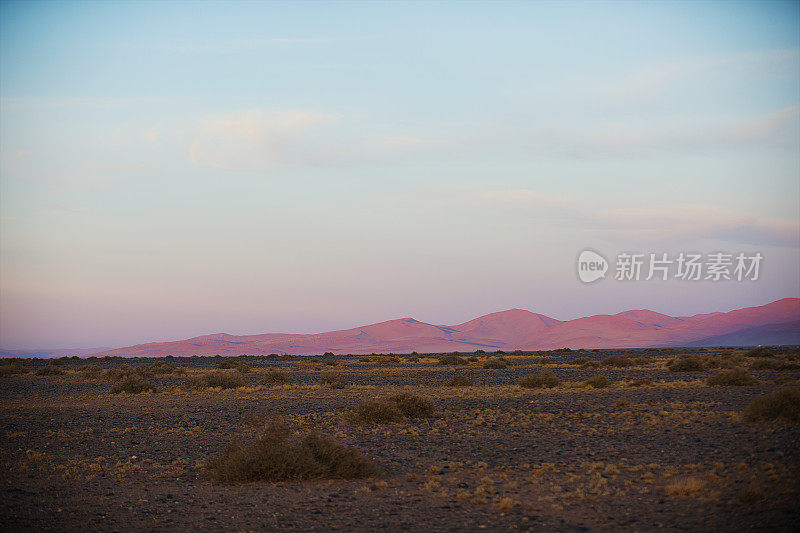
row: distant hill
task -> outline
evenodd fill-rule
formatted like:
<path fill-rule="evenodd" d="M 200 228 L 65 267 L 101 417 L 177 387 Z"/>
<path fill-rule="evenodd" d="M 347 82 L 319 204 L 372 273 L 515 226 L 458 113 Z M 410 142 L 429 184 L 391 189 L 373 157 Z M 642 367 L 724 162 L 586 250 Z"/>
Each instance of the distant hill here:
<path fill-rule="evenodd" d="M 285 353 L 302 355 L 329 352 L 344 354 L 473 351 L 478 349 L 491 350 L 543 350 L 559 348 L 629 348 L 683 346 L 785 344 L 800 344 L 800 298 L 786 298 L 762 306 L 685 317 L 673 317 L 648 310 L 627 311 L 613 315 L 598 315 L 567 321 L 561 321 L 525 310 L 515 309 L 489 314 L 458 325 L 450 326 L 428 324 L 411 318 L 403 318 L 349 329 L 316 334 L 296 334 L 274 333 L 238 336 L 221 333 L 168 342 L 151 343 L 102 351 L 96 355 L 142 356 L 189 355 L 224 355 Z"/>

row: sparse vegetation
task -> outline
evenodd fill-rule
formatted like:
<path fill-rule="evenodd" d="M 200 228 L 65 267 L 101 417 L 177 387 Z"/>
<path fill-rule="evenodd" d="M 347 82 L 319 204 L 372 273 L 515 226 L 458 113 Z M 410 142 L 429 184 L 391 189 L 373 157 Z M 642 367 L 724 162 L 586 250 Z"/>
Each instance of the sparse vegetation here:
<path fill-rule="evenodd" d="M 751 371 L 752 370 L 789 371 L 800 369 L 800 363 L 791 362 L 787 360 L 775 358 L 770 359 L 757 359 L 752 362 L 750 366 Z"/>
<path fill-rule="evenodd" d="M 431 401 L 421 396 L 411 393 L 400 393 L 383 399 L 366 401 L 359 404 L 353 416 L 350 417 L 352 422 L 377 423 L 392 423 L 399 422 L 406 418 L 430 418 L 436 413 Z"/>
<path fill-rule="evenodd" d="M 784 387 L 762 396 L 756 398 L 750 402 L 743 413 L 744 420 L 750 422 L 769 422 L 774 421 L 796 423 L 800 423 L 800 389 L 792 387 Z"/>
<path fill-rule="evenodd" d="M 601 366 L 618 367 L 629 367 L 634 365 L 634 361 L 627 357 L 623 355 L 612 355 L 605 358 L 601 361 Z"/>
<path fill-rule="evenodd" d="M 464 365 L 468 364 L 467 360 L 454 353 L 452 354 L 443 355 L 438 358 L 438 365 Z"/>
<path fill-rule="evenodd" d="M 268 370 L 261 379 L 260 383 L 264 385 L 269 385 L 292 382 L 292 377 L 284 372 L 275 370 Z"/>
<path fill-rule="evenodd" d="M 13 363 L 0 366 L 0 377 L 7 377 L 15 375 L 21 375 L 26 374 L 30 371 L 28 369 L 17 363 Z"/>
<path fill-rule="evenodd" d="M 584 385 L 589 387 L 596 388 L 604 388 L 608 387 L 611 383 L 605 376 L 601 375 L 596 375 L 591 377 L 584 381 Z"/>
<path fill-rule="evenodd" d="M 321 385 L 333 389 L 341 389 L 346 388 L 347 384 L 346 380 L 337 374 L 322 374 L 319 381 Z"/>
<path fill-rule="evenodd" d="M 435 410 L 431 401 L 419 395 L 405 392 L 388 397 L 387 400 L 396 404 L 405 416 L 411 418 L 428 418 L 434 415 Z"/>
<path fill-rule="evenodd" d="M 50 364 L 37 370 L 35 373 L 38 376 L 54 376 L 66 374 L 64 370 L 58 366 Z"/>
<path fill-rule="evenodd" d="M 772 357 L 774 354 L 772 349 L 768 347 L 764 346 L 760 346 L 750 350 L 745 353 L 745 357 L 757 358 L 761 358 Z"/>
<path fill-rule="evenodd" d="M 709 377 L 706 382 L 709 386 L 748 386 L 757 384 L 759 382 L 754 378 L 743 368 L 729 369 Z"/>
<path fill-rule="evenodd" d="M 448 381 L 447 385 L 451 387 L 467 387 L 474 386 L 474 381 L 468 378 L 461 374 L 456 374 Z"/>
<path fill-rule="evenodd" d="M 545 369 L 536 374 L 528 375 L 519 382 L 519 386 L 525 388 L 550 388 L 558 386 L 561 382 L 549 369 Z"/>
<path fill-rule="evenodd" d="M 696 356 L 684 356 L 679 358 L 671 360 L 667 364 L 668 369 L 673 372 L 698 371 L 706 370 L 702 360 Z"/>
<path fill-rule="evenodd" d="M 144 392 L 156 391 L 155 387 L 150 384 L 137 375 L 128 375 L 116 381 L 112 386 L 110 390 L 113 393 L 125 393 L 138 394 Z"/>
<path fill-rule="evenodd" d="M 503 357 L 494 357 L 487 360 L 483 365 L 483 369 L 503 369 L 507 368 L 510 364 L 508 360 Z"/>
<path fill-rule="evenodd" d="M 206 463 L 206 472 L 211 479 L 218 482 L 229 483 L 296 481 L 318 479 L 354 479 L 378 476 L 378 469 L 356 449 L 342 445 L 315 433 L 309 433 L 302 437 L 294 436 L 286 425 L 274 424 L 263 431 L 261 436 L 249 445 L 244 445 L 237 442 L 231 443 L 223 453 Z"/>

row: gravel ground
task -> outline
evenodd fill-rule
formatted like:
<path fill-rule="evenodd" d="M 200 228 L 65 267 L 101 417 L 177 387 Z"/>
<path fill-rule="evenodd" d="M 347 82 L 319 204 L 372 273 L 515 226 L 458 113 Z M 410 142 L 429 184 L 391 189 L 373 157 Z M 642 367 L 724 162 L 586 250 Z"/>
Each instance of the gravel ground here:
<path fill-rule="evenodd" d="M 675 352 L 646 352 L 655 360 L 643 366 L 589 369 L 570 363 L 580 356 L 599 361 L 612 352 L 597 352 L 506 355 L 511 364 L 507 369 L 483 369 L 486 357 L 457 367 L 439 365 L 430 356 L 411 363 L 407 358 L 237 357 L 250 368 L 244 388 L 188 390 L 186 380 L 211 371 L 222 358 L 167 358 L 169 364 L 186 367 L 186 374 L 148 377 L 158 392 L 139 394 L 110 394 L 111 381 L 101 375 L 91 380 L 76 369 L 87 362 L 106 369 L 151 364 L 154 360 L 67 360 L 60 376 L 16 375 L 0 379 L 0 418 L 3 530 L 17 531 L 307 530 L 311 531 L 638 530 L 656 529 L 797 531 L 800 526 L 800 425 L 784 423 L 743 423 L 740 413 L 752 399 L 776 389 L 776 378 L 797 387 L 800 371 L 752 372 L 759 384 L 749 386 L 708 387 L 704 380 L 715 372 L 670 372 L 664 364 Z M 380 478 L 228 485 L 210 482 L 202 465 L 233 440 L 253 440 L 266 420 L 280 418 L 298 432 L 315 431 L 359 450 L 381 470 Z M 429 398 L 437 408 L 435 417 L 390 424 L 355 424 L 347 417 L 361 402 L 406 390 Z M 553 389 L 522 389 L 518 380 L 547 367 L 563 382 Z M 283 371 L 293 379 L 289 384 L 263 386 L 259 382 L 269 369 Z M 601 373 L 613 383 L 606 389 L 586 388 L 581 381 Z M 337 374 L 348 386 L 336 390 L 319 385 L 321 375 Z M 456 372 L 475 381 L 473 387 L 449 387 L 445 385 Z M 47 362 L 26 360 L 23 365 L 35 371 Z M 652 383 L 634 387 L 631 382 L 644 379 Z"/>

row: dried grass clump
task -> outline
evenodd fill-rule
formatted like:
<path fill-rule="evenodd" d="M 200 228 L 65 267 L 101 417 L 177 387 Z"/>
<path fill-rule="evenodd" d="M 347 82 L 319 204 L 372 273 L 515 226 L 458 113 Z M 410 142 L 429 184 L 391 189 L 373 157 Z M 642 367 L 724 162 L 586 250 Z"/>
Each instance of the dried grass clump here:
<path fill-rule="evenodd" d="M 226 370 L 234 369 L 237 365 L 236 361 L 229 359 L 216 363 L 216 365 L 217 369 Z"/>
<path fill-rule="evenodd" d="M 105 377 L 111 381 L 117 381 L 129 376 L 137 376 L 144 379 L 152 377 L 152 373 L 148 371 L 145 367 L 139 365 L 135 366 L 124 365 L 116 368 L 107 369 L 105 372 Z"/>
<path fill-rule="evenodd" d="M 35 373 L 38 376 L 62 375 L 66 372 L 58 366 L 50 364 L 37 370 Z"/>
<path fill-rule="evenodd" d="M 474 381 L 468 378 L 461 374 L 455 374 L 450 380 L 447 385 L 451 387 L 467 387 L 474 386 Z"/>
<path fill-rule="evenodd" d="M 709 377 L 706 382 L 710 386 L 748 386 L 755 385 L 759 382 L 754 378 L 743 368 L 729 369 Z"/>
<path fill-rule="evenodd" d="M 454 353 L 440 356 L 437 364 L 442 365 L 464 365 L 469 364 L 467 360 Z"/>
<path fill-rule="evenodd" d="M 360 423 L 396 423 L 408 418 L 428 418 L 434 416 L 435 409 L 431 401 L 421 396 L 411 393 L 400 393 L 381 399 L 362 402 L 350 417 L 351 422 Z"/>
<path fill-rule="evenodd" d="M 605 376 L 601 375 L 596 375 L 584 381 L 584 385 L 589 387 L 596 388 L 604 388 L 608 387 L 611 383 Z"/>
<path fill-rule="evenodd" d="M 102 376 L 102 369 L 98 365 L 92 364 L 84 364 L 77 369 L 78 372 L 82 374 L 84 378 L 91 379 L 97 379 Z"/>
<path fill-rule="evenodd" d="M 605 358 L 601 361 L 601 366 L 618 367 L 629 367 L 634 365 L 634 361 L 627 357 L 623 355 L 612 355 Z"/>
<path fill-rule="evenodd" d="M 328 388 L 335 389 L 344 389 L 347 385 L 346 380 L 337 374 L 324 374 L 320 376 L 320 384 Z"/>
<path fill-rule="evenodd" d="M 519 382 L 519 386 L 525 388 L 551 388 L 560 385 L 560 381 L 549 369 L 545 369 L 536 374 L 528 375 Z"/>
<path fill-rule="evenodd" d="M 270 370 L 260 379 L 260 384 L 268 385 L 291 382 L 293 380 L 291 376 L 283 372 L 275 370 Z"/>
<path fill-rule="evenodd" d="M 487 360 L 483 365 L 483 369 L 503 369 L 507 368 L 510 364 L 508 360 L 503 357 L 494 357 Z"/>
<path fill-rule="evenodd" d="M 153 374 L 160 375 L 172 374 L 176 368 L 173 365 L 165 361 L 158 361 L 151 364 L 147 369 L 147 370 Z"/>
<path fill-rule="evenodd" d="M 0 366 L 0 377 L 7 377 L 15 375 L 21 375 L 26 374 L 30 371 L 18 363 L 13 363 Z"/>
<path fill-rule="evenodd" d="M 774 421 L 794 423 L 800 423 L 800 389 L 792 387 L 784 387 L 762 396 L 758 397 L 751 401 L 744 411 L 743 416 L 744 420 L 750 422 L 770 422 Z"/>
<path fill-rule="evenodd" d="M 217 388 L 228 389 L 241 387 L 245 385 L 245 380 L 239 373 L 235 373 L 220 371 L 212 371 L 197 377 L 189 379 L 187 383 L 187 387 L 197 389 Z"/>
<path fill-rule="evenodd" d="M 773 350 L 769 347 L 764 346 L 760 346 L 750 350 L 745 353 L 745 357 L 762 358 L 771 357 L 775 356 Z"/>
<path fill-rule="evenodd" d="M 245 374 L 250 372 L 250 367 L 244 364 L 240 364 L 242 365 L 237 365 L 235 368 L 236 371 L 242 374 Z"/>
<path fill-rule="evenodd" d="M 694 477 L 689 477 L 687 478 L 679 479 L 668 485 L 665 488 L 666 492 L 671 495 L 688 497 L 697 495 L 701 492 L 705 485 L 705 481 Z"/>
<path fill-rule="evenodd" d="M 750 370 L 762 370 L 783 371 L 800 370 L 800 364 L 781 359 L 755 359 L 750 366 Z"/>
<path fill-rule="evenodd" d="M 155 391 L 155 387 L 144 380 L 140 377 L 135 375 L 129 375 L 115 382 L 109 391 L 115 394 L 124 393 L 139 394 L 139 393 Z"/>
<path fill-rule="evenodd" d="M 357 479 L 378 476 L 378 468 L 355 448 L 345 446 L 315 433 L 309 433 L 301 437 L 292 435 L 288 427 L 282 424 L 273 424 L 264 430 L 263 434 L 253 442 L 247 445 L 236 442 L 229 444 L 222 454 L 208 461 L 205 468 L 207 475 L 214 481 L 228 483 L 298 481 L 320 479 Z"/>

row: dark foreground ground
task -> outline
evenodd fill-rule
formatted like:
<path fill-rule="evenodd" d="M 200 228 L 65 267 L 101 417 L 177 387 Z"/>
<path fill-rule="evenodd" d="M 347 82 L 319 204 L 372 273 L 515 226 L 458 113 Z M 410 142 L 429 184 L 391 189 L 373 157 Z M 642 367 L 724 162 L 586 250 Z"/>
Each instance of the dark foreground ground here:
<path fill-rule="evenodd" d="M 144 375 L 159 391 L 145 394 L 113 394 L 105 370 L 127 365 L 150 365 L 154 360 L 69 360 L 62 363 L 63 374 L 48 376 L 31 373 L 0 378 L 0 528 L 10 531 L 289 530 L 359 531 L 592 530 L 797 531 L 800 526 L 800 425 L 782 422 L 746 424 L 740 414 L 752 399 L 782 386 L 797 387 L 800 370 L 751 371 L 758 385 L 708 387 L 704 381 L 719 370 L 672 372 L 665 365 L 677 352 L 647 351 L 651 361 L 631 367 L 572 365 L 577 357 L 598 361 L 613 352 L 549 353 L 506 356 L 512 365 L 504 369 L 485 369 L 485 354 L 463 366 L 439 365 L 434 357 L 236 358 L 251 371 L 240 374 L 247 386 L 231 389 L 186 389 L 187 380 L 213 370 L 222 358 L 166 358 L 170 365 L 187 367 L 176 374 Z M 215 484 L 204 474 L 204 463 L 234 439 L 251 440 L 266 420 L 281 418 L 297 431 L 313 430 L 358 449 L 381 469 L 379 479 L 237 484 Z M 393 424 L 354 423 L 346 418 L 361 402 L 408 390 L 433 400 L 436 417 Z M 525 389 L 516 385 L 522 377 L 548 367 L 563 383 L 553 389 Z M 293 381 L 283 384 L 258 385 L 269 370 L 281 370 Z M 581 382 L 598 373 L 607 376 L 612 385 L 598 390 Z M 452 387 L 446 385 L 456 372 L 476 381 L 473 387 Z M 335 389 L 319 384 L 321 377 L 334 374 L 347 386 Z M 100 373 L 77 370 L 87 362 L 101 367 Z M 748 367 L 752 359 L 739 357 L 730 351 L 737 365 Z M 22 364 L 34 371 L 47 363 L 27 360 Z M 708 357 L 712 352 L 690 352 L 693 357 Z"/>

